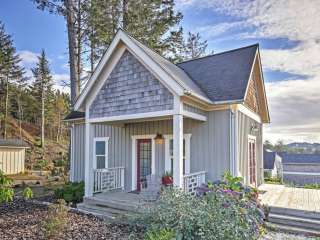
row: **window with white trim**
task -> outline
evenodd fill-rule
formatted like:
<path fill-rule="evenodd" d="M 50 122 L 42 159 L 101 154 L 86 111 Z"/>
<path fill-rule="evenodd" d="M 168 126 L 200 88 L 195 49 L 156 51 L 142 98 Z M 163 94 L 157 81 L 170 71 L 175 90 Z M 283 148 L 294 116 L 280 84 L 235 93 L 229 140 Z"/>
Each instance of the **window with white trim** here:
<path fill-rule="evenodd" d="M 184 134 L 183 143 L 183 174 L 189 174 L 190 172 L 190 142 L 191 134 Z M 166 147 L 165 145 L 166 157 L 165 171 L 173 172 L 173 136 L 171 135 L 165 135 Z"/>
<path fill-rule="evenodd" d="M 94 150 L 95 164 L 95 168 L 98 169 L 108 168 L 108 144 L 109 138 L 95 138 L 94 141 Z"/>
<path fill-rule="evenodd" d="M 170 166 L 170 170 L 172 173 L 173 165 L 173 139 L 170 139 L 169 142 L 169 150 Z M 186 156 L 185 153 L 185 139 L 183 139 L 183 174 L 185 174 L 185 161 L 186 157 L 184 156 Z"/>

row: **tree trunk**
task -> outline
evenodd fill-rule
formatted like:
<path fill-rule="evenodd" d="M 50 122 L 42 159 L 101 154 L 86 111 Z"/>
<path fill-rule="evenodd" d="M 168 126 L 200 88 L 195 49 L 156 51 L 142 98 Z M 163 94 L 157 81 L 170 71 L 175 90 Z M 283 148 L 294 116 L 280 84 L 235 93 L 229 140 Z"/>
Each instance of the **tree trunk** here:
<path fill-rule="evenodd" d="M 7 75 L 6 82 L 6 92 L 5 107 L 5 112 L 4 127 L 4 139 L 8 138 L 7 137 L 7 125 L 8 109 L 9 93 L 9 78 Z"/>
<path fill-rule="evenodd" d="M 74 16 L 75 7 L 74 0 L 65 0 L 64 2 L 66 10 L 67 25 L 68 39 L 69 55 L 70 75 L 71 97 L 71 105 L 73 109 L 73 107 L 78 96 L 80 92 L 80 86 L 77 71 L 78 73 L 77 65 L 78 61 L 77 59 L 77 55 L 76 51 L 77 47 L 75 25 L 75 14 Z"/>
<path fill-rule="evenodd" d="M 41 147 L 44 148 L 44 142 L 45 134 L 44 129 L 45 119 L 44 106 L 45 108 L 44 104 L 45 105 L 44 93 L 44 89 L 42 89 L 42 98 L 41 96 L 42 100 L 41 98 L 42 103 L 41 108 Z"/>

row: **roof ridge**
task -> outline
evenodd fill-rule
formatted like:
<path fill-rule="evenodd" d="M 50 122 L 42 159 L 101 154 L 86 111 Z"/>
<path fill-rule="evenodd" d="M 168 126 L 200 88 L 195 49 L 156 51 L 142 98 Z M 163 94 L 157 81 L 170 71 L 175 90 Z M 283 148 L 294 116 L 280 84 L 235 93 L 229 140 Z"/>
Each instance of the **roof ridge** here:
<path fill-rule="evenodd" d="M 229 50 L 217 53 L 207 55 L 202 57 L 186 60 L 175 64 L 176 65 L 177 65 L 188 62 L 197 60 L 209 57 L 213 57 L 215 56 L 224 54 L 236 51 L 241 50 L 248 48 L 254 47 L 255 46 L 259 47 L 259 43 L 256 43 L 254 44 L 242 47 Z"/>

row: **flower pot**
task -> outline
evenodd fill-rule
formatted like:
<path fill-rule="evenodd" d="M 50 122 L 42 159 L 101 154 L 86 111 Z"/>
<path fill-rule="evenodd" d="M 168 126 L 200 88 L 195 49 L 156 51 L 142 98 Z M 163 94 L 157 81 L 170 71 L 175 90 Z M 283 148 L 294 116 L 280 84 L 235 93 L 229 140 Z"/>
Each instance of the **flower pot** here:
<path fill-rule="evenodd" d="M 166 176 L 162 177 L 162 184 L 166 186 L 174 184 L 173 183 L 173 178 L 170 176 Z"/>

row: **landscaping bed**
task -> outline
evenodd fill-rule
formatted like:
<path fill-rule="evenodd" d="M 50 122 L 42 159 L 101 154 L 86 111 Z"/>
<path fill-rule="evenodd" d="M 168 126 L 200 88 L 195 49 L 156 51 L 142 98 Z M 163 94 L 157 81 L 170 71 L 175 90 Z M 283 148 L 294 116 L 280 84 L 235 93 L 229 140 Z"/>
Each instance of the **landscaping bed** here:
<path fill-rule="evenodd" d="M 16 199 L 12 202 L 0 205 L 0 233 L 1 239 L 46 239 L 43 223 L 48 215 L 48 206 L 43 205 L 28 201 Z M 51 239 L 128 239 L 132 231 L 128 225 L 106 223 L 96 217 L 79 213 L 78 212 L 68 211 L 67 214 L 67 225 L 61 234 Z"/>

